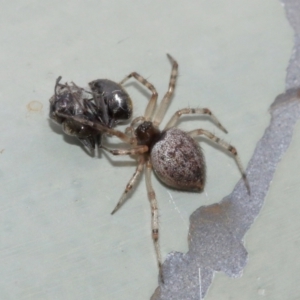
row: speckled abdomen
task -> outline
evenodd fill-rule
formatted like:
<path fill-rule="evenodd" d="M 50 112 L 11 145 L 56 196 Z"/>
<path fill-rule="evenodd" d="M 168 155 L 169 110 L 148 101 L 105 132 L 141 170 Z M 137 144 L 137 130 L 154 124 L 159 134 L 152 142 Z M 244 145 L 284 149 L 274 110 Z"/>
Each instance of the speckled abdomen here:
<path fill-rule="evenodd" d="M 163 134 L 159 141 L 155 143 L 151 151 L 151 160 L 153 167 L 153 169 L 160 180 L 168 186 L 176 189 L 185 190 L 202 191 L 205 183 L 205 161 L 200 146 L 185 132 L 177 128 L 172 128 L 163 133 Z"/>

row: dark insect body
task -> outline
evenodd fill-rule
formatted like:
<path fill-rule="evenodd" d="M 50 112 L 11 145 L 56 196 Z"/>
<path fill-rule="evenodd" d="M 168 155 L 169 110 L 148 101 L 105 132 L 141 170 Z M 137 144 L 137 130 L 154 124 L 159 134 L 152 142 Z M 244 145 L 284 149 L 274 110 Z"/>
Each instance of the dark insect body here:
<path fill-rule="evenodd" d="M 95 80 L 89 83 L 92 92 L 87 91 L 73 83 L 60 84 L 61 76 L 56 81 L 54 93 L 50 100 L 50 111 L 49 115 L 52 120 L 61 125 L 64 132 L 68 135 L 77 137 L 89 151 L 93 151 L 96 145 L 101 149 L 103 131 L 100 132 L 71 118 L 76 116 L 81 119 L 98 123 L 105 127 L 110 128 L 114 127 L 120 122 L 129 120 L 132 115 L 132 102 L 130 97 L 121 85 L 110 80 L 104 79 Z"/>
<path fill-rule="evenodd" d="M 119 122 L 126 121 L 130 119 L 132 115 L 132 101 L 130 97 L 127 92 L 123 89 L 121 85 L 117 83 L 107 79 L 99 79 L 91 82 L 89 84 L 92 92 L 95 105 L 98 109 L 101 115 L 102 124 L 103 124 L 110 128 L 115 127 Z"/>

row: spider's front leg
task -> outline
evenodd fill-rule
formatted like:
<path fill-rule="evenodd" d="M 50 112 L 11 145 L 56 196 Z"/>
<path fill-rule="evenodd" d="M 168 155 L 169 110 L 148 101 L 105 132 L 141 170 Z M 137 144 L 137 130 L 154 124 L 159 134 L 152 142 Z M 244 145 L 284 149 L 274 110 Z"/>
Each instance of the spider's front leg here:
<path fill-rule="evenodd" d="M 137 182 L 137 181 L 141 174 L 142 173 L 145 160 L 143 155 L 140 155 L 138 165 L 135 171 L 135 172 L 129 181 L 121 197 L 113 211 L 112 210 L 111 214 L 114 214 L 122 205 L 125 201 L 129 192 L 134 188 Z"/>
<path fill-rule="evenodd" d="M 131 155 L 142 154 L 148 152 L 148 146 L 144 145 L 140 145 L 129 149 L 109 149 L 108 147 L 104 146 L 100 147 L 114 155 Z"/>
<path fill-rule="evenodd" d="M 136 141 L 136 139 L 130 137 L 124 133 L 120 131 L 116 130 L 113 129 L 103 125 L 99 122 L 93 122 L 77 116 L 72 116 L 61 113 L 57 113 L 58 116 L 78 122 L 79 124 L 86 125 L 92 128 L 93 128 L 101 133 L 105 133 L 118 137 L 118 138 L 126 143 L 130 144 L 134 144 Z"/>
<path fill-rule="evenodd" d="M 145 117 L 145 120 L 150 120 L 150 118 L 151 118 L 156 105 L 158 94 L 154 86 L 143 77 L 136 72 L 132 72 L 121 81 L 120 84 L 123 85 L 126 81 L 132 77 L 133 77 L 138 81 L 145 86 L 150 90 L 152 94 L 147 106 L 146 109 L 144 117 Z"/>
<path fill-rule="evenodd" d="M 125 131 L 126 134 L 132 136 L 132 137 L 136 135 L 134 133 L 136 125 L 136 124 L 142 122 L 146 121 L 144 116 L 139 116 L 141 117 L 135 117 L 137 118 L 133 119 L 129 127 L 126 128 Z"/>

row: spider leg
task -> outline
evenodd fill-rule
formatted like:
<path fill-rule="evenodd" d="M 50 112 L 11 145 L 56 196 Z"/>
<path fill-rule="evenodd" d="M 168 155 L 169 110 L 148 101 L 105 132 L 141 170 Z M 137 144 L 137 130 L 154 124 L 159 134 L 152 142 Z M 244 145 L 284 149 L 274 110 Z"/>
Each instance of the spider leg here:
<path fill-rule="evenodd" d="M 228 133 L 228 131 L 224 128 L 216 117 L 209 109 L 205 108 L 183 108 L 185 109 L 181 109 L 176 112 L 175 113 L 165 127 L 164 130 L 170 129 L 170 128 L 174 127 L 180 117 L 185 114 L 200 114 L 198 115 L 204 114 L 209 116 L 217 125 L 220 129 L 226 133 Z"/>
<path fill-rule="evenodd" d="M 133 119 L 130 125 L 130 127 L 134 127 L 137 123 L 145 121 L 145 117 L 143 116 L 139 116 L 141 117 L 137 117 Z"/>
<path fill-rule="evenodd" d="M 125 129 L 125 133 L 131 135 L 129 136 L 134 136 L 134 132 L 136 124 L 140 122 L 144 122 L 145 121 L 145 117 L 143 116 L 139 116 L 141 117 L 135 117 L 137 118 L 133 119 L 130 125 L 130 126 Z"/>
<path fill-rule="evenodd" d="M 172 64 L 172 69 L 170 78 L 168 91 L 167 91 L 162 100 L 154 116 L 153 122 L 154 126 L 158 127 L 162 120 L 165 114 L 168 107 L 175 88 L 177 76 L 178 74 L 178 64 L 176 60 L 169 54 L 167 54 L 167 55 L 170 60 Z"/>
<path fill-rule="evenodd" d="M 158 95 L 156 90 L 154 86 L 150 83 L 143 77 L 136 72 L 132 72 L 121 81 L 120 84 L 123 85 L 126 81 L 132 77 L 133 77 L 138 81 L 149 89 L 152 93 L 151 97 L 146 108 L 144 117 L 145 117 L 146 120 L 150 120 L 153 114 L 156 104 Z"/>
<path fill-rule="evenodd" d="M 57 113 L 58 116 L 68 119 L 71 119 L 81 124 L 86 125 L 93 128 L 97 130 L 101 133 L 105 133 L 118 137 L 118 138 L 126 143 L 131 144 L 135 144 L 136 140 L 135 138 L 132 138 L 120 131 L 112 129 L 102 125 L 101 123 L 97 122 L 93 122 L 82 118 L 77 116 L 72 116 L 61 113 Z"/>
<path fill-rule="evenodd" d="M 121 197 L 113 211 L 112 210 L 111 214 L 114 214 L 122 205 L 125 201 L 129 192 L 130 192 L 135 185 L 143 170 L 144 163 L 145 163 L 143 155 L 140 155 L 138 165 L 135 171 L 135 172 L 129 181 Z"/>
<path fill-rule="evenodd" d="M 158 266 L 159 268 L 159 272 L 162 282 L 164 282 L 163 278 L 162 265 L 161 255 L 159 243 L 159 233 L 158 212 L 158 207 L 154 189 L 153 189 L 151 181 L 152 165 L 150 161 L 148 160 L 146 164 L 146 168 L 145 175 L 147 192 L 151 207 L 152 223 L 152 238 L 153 240 L 156 253 Z"/>
<path fill-rule="evenodd" d="M 144 145 L 139 145 L 129 149 L 110 149 L 104 146 L 100 147 L 114 155 L 131 155 L 142 154 L 148 151 L 149 150 L 148 146 Z"/>
<path fill-rule="evenodd" d="M 250 186 L 245 172 L 240 159 L 237 152 L 236 148 L 228 143 L 222 140 L 210 132 L 206 130 L 201 129 L 197 129 L 189 132 L 188 133 L 191 137 L 195 137 L 199 135 L 203 135 L 205 136 L 214 142 L 219 145 L 233 155 L 235 160 L 242 175 L 242 177 L 244 181 L 249 195 L 250 195 Z"/>

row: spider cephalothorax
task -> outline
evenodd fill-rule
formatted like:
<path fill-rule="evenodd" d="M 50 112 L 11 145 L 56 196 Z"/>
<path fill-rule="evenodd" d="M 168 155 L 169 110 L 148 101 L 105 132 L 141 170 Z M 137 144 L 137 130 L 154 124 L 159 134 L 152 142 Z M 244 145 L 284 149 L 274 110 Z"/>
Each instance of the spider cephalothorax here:
<path fill-rule="evenodd" d="M 139 125 L 135 131 L 135 135 L 137 140 L 137 144 L 140 145 L 145 145 L 149 147 L 150 150 L 152 147 L 161 136 L 161 132 L 158 128 L 154 126 L 152 122 L 148 121 L 146 121 Z"/>

